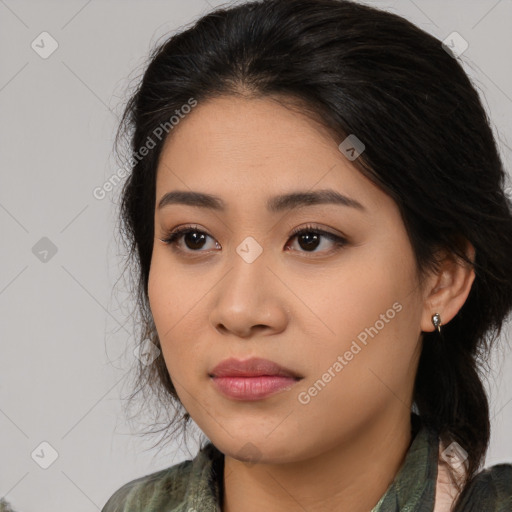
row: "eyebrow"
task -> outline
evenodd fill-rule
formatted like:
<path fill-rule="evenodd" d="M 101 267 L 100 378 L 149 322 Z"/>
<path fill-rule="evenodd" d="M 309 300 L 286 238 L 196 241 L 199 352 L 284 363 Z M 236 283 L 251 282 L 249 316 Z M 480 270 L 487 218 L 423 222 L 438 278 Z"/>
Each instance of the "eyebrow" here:
<path fill-rule="evenodd" d="M 315 191 L 299 191 L 271 197 L 267 202 L 267 208 L 270 213 L 277 213 L 287 210 L 321 204 L 332 204 L 355 208 L 361 211 L 367 211 L 361 203 L 354 199 L 348 197 L 332 189 L 323 189 Z M 172 191 L 163 195 L 158 204 L 158 210 L 172 204 L 180 204 L 209 209 L 222 212 L 226 210 L 226 203 L 219 197 L 211 194 L 189 191 Z"/>

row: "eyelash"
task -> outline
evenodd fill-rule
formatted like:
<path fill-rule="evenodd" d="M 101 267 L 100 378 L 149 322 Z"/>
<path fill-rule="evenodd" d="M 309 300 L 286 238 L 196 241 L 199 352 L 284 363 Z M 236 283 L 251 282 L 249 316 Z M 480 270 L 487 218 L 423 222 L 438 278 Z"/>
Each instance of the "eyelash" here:
<path fill-rule="evenodd" d="M 198 233 L 210 236 L 205 232 L 201 230 L 196 226 L 184 226 L 166 234 L 166 238 L 160 239 L 164 244 L 171 246 L 173 250 L 183 253 L 197 253 L 206 252 L 208 251 L 196 250 L 190 250 L 184 251 L 177 247 L 177 242 L 184 236 L 189 233 Z M 329 232 L 319 229 L 312 225 L 308 225 L 301 228 L 296 228 L 290 235 L 290 239 L 295 238 L 303 234 L 316 234 L 322 236 L 335 243 L 335 249 L 327 252 L 333 252 L 343 247 L 348 243 L 347 239 Z M 316 251 L 298 251 L 300 252 L 316 254 Z"/>

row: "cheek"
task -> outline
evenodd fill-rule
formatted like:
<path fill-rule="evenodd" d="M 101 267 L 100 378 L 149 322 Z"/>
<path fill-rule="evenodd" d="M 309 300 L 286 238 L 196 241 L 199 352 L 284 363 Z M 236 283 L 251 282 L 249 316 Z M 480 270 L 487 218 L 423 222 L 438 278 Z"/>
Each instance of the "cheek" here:
<path fill-rule="evenodd" d="M 162 335 L 162 330 L 165 326 L 164 324 L 169 324 L 172 319 L 175 303 L 176 305 L 176 283 L 173 283 L 172 273 L 166 272 L 163 263 L 163 259 L 158 255 L 158 251 L 154 250 L 148 279 L 148 295 L 150 307 L 154 320 L 156 326 L 160 336 Z M 164 341 L 161 336 L 160 342 Z"/>
<path fill-rule="evenodd" d="M 153 253 L 148 282 L 148 296 L 151 311 L 159 338 L 163 357 L 168 371 L 176 380 L 184 381 L 192 377 L 191 366 L 198 368 L 197 363 L 200 350 L 200 340 L 204 336 L 202 332 L 205 328 L 204 317 L 199 319 L 200 311 L 200 302 L 209 287 L 190 286 L 194 277 L 187 271 L 180 270 L 171 264 L 171 259 L 166 252 L 166 248 L 157 248 Z"/>
<path fill-rule="evenodd" d="M 375 386 L 385 387 L 378 379 L 403 387 L 405 381 L 409 379 L 410 366 L 417 347 L 419 328 L 420 303 L 418 299 L 418 289 L 415 283 L 412 260 L 399 256 L 396 252 L 376 251 L 369 248 L 364 251 L 359 251 L 356 259 L 345 260 L 338 279 L 334 279 L 317 288 L 315 306 L 318 315 L 330 329 L 329 343 L 324 342 L 321 352 L 316 352 L 312 362 L 313 369 L 312 374 L 316 377 L 327 371 L 340 355 L 347 361 L 339 375 L 344 374 L 347 380 L 343 385 L 360 392 L 375 393 Z"/>
<path fill-rule="evenodd" d="M 172 347 L 174 351 L 180 345 L 171 341 L 176 339 L 176 334 L 179 329 L 179 319 L 183 317 L 185 313 L 183 310 L 187 300 L 183 295 L 187 293 L 188 288 L 182 284 L 177 273 L 168 267 L 165 256 L 161 255 L 161 248 L 154 251 L 152 259 L 148 281 L 148 296 L 151 311 L 159 338 L 162 351 L 169 372 L 171 372 L 170 364 L 174 358 L 168 356 Z"/>
<path fill-rule="evenodd" d="M 167 248 L 156 246 L 153 252 L 148 281 L 148 294 L 151 310 L 158 330 L 166 327 L 167 330 L 175 324 L 182 318 L 191 307 L 194 300 L 197 302 L 197 298 L 194 293 L 194 287 L 190 286 L 190 278 L 182 271 L 176 268 L 169 256 Z M 165 342 L 165 337 L 160 342 Z"/>
<path fill-rule="evenodd" d="M 309 371 L 307 380 L 297 391 L 298 411 L 304 414 L 303 418 L 318 418 L 329 414 L 332 422 L 324 427 L 326 436 L 337 436 L 340 428 L 351 431 L 389 407 L 402 407 L 407 402 L 414 375 L 413 367 L 417 351 L 417 336 L 413 322 L 414 308 L 410 302 L 412 295 L 407 296 L 409 284 L 406 273 L 402 273 L 401 282 L 395 273 L 385 273 L 386 268 L 376 266 L 365 274 L 351 275 L 330 285 L 330 300 L 320 301 L 316 305 L 323 305 L 326 322 L 336 335 L 327 337 L 332 341 L 327 343 L 327 338 L 318 336 L 316 346 L 309 344 Z M 314 427 L 314 421 L 307 420 L 298 427 L 304 435 L 309 435 Z"/>
<path fill-rule="evenodd" d="M 401 300 L 403 284 L 401 280 L 406 279 L 405 271 L 400 275 L 396 275 L 383 258 L 374 258 L 370 247 L 365 251 L 354 252 L 353 257 L 344 259 L 339 271 L 332 273 L 331 279 L 326 280 L 316 293 L 318 310 L 322 312 L 321 316 L 334 332 L 334 339 L 344 340 L 348 337 L 355 337 L 361 332 L 370 327 L 397 301 Z"/>

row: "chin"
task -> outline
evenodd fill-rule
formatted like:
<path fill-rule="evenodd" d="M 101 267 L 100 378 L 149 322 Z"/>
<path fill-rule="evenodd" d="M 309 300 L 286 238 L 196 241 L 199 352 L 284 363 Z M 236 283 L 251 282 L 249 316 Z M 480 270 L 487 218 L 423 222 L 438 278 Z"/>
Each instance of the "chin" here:
<path fill-rule="evenodd" d="M 288 437 L 288 443 L 284 443 L 281 438 L 269 439 L 268 432 L 256 433 L 247 428 L 248 435 L 235 438 L 231 437 L 225 438 L 216 443 L 216 438 L 210 438 L 212 443 L 224 454 L 234 459 L 247 464 L 254 464 L 263 463 L 267 464 L 291 462 L 297 460 L 297 443 Z"/>

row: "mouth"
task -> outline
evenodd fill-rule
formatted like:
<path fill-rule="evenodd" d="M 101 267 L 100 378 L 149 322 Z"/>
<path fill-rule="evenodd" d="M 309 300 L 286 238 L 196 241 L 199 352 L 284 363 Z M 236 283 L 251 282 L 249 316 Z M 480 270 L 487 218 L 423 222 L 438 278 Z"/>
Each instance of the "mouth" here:
<path fill-rule="evenodd" d="M 245 360 L 239 360 L 234 358 L 230 358 L 223 361 L 214 368 L 208 375 L 213 378 L 220 377 L 286 377 L 299 380 L 303 377 L 294 371 L 269 360 L 260 358 L 252 358 Z"/>
<path fill-rule="evenodd" d="M 209 374 L 214 387 L 225 396 L 231 399 L 249 401 L 259 400 L 291 388 L 303 378 L 295 372 L 269 360 L 258 358 L 253 358 L 243 361 L 231 358 L 217 365 Z"/>

